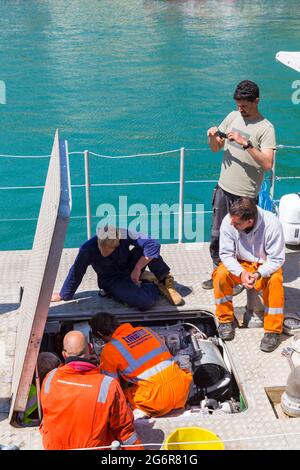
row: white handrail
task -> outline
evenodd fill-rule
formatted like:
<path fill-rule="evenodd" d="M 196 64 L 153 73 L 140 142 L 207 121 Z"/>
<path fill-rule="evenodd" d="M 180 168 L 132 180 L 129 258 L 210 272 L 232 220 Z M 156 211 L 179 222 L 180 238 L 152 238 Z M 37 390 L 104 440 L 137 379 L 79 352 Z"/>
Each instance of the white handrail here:
<path fill-rule="evenodd" d="M 198 211 L 184 212 L 184 184 L 206 184 L 217 183 L 218 180 L 211 179 L 201 180 L 184 180 L 184 167 L 185 153 L 189 151 L 209 151 L 210 149 L 206 147 L 194 148 L 187 149 L 183 148 L 153 153 L 144 153 L 129 155 L 117 156 L 105 155 L 87 151 L 81 152 L 79 151 L 69 152 L 69 155 L 84 155 L 85 173 L 85 184 L 75 184 L 70 186 L 73 188 L 85 188 L 86 196 L 86 216 L 74 216 L 70 218 L 86 218 L 87 232 L 87 237 L 91 238 L 91 220 L 97 216 L 91 216 L 90 197 L 90 187 L 111 187 L 134 186 L 159 185 L 175 185 L 179 184 L 179 212 L 173 212 L 178 215 L 178 242 L 181 243 L 182 239 L 184 218 L 184 214 L 210 213 L 213 211 Z M 180 153 L 180 176 L 179 180 L 171 181 L 148 181 L 130 182 L 108 183 L 90 183 L 89 160 L 89 155 L 109 159 L 118 159 L 166 155 L 171 154 L 177 154 Z M 273 169 L 271 184 L 271 192 L 274 193 L 274 182 L 284 180 L 300 179 L 300 176 L 275 176 L 275 167 Z M 44 189 L 44 186 L 39 185 L 33 186 L 1 186 L 0 190 L 11 190 Z M 30 155 L 26 156 L 22 155 L 18 155 L 0 154 L 0 157 L 9 158 L 49 158 L 51 155 L 44 155 L 36 156 Z M 23 218 L 17 219 L 2 218 L 0 222 L 31 221 L 38 220 L 34 218 Z M 300 146 L 279 144 L 276 149 L 300 149 Z M 147 216 L 150 214 L 139 214 Z M 123 217 L 122 213 L 119 217 Z"/>

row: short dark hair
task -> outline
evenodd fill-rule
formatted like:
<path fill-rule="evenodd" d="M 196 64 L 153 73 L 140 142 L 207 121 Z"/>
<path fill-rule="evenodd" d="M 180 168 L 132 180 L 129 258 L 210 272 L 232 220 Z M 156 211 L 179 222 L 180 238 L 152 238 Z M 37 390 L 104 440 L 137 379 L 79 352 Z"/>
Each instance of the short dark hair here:
<path fill-rule="evenodd" d="M 52 370 L 58 367 L 61 363 L 61 361 L 57 354 L 49 352 L 41 352 L 38 356 L 37 361 L 37 365 L 38 373 L 40 381 L 40 385 L 41 385 L 46 375 Z"/>
<path fill-rule="evenodd" d="M 250 102 L 254 102 L 259 96 L 259 87 L 253 82 L 248 80 L 244 80 L 238 84 L 236 88 L 233 96 L 234 100 L 245 100 Z"/>
<path fill-rule="evenodd" d="M 255 219 L 257 216 L 257 207 L 255 201 L 252 199 L 244 197 L 241 197 L 232 204 L 229 210 L 229 214 L 232 216 L 236 216 L 245 221 L 252 219 Z"/>
<path fill-rule="evenodd" d="M 92 329 L 93 336 L 97 336 L 97 332 L 98 332 L 102 335 L 107 336 L 111 335 L 117 329 L 119 325 L 119 322 L 115 316 L 109 313 L 98 313 L 93 317 L 92 317 L 90 321 L 90 325 Z"/>

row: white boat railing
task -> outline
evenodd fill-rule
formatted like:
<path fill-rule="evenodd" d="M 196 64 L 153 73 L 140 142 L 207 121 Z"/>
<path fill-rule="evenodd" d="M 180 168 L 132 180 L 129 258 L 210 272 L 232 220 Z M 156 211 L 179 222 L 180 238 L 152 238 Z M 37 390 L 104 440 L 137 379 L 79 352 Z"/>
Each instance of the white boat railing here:
<path fill-rule="evenodd" d="M 91 189 L 98 187 L 114 187 L 157 185 L 178 185 L 179 189 L 178 206 L 178 212 L 173 213 L 178 216 L 178 243 L 182 243 L 183 239 L 184 207 L 184 188 L 185 184 L 215 184 L 219 180 L 211 179 L 185 179 L 185 163 L 186 153 L 190 151 L 205 151 L 210 152 L 209 147 L 191 148 L 186 148 L 182 147 L 179 149 L 174 149 L 167 151 L 152 153 L 144 153 L 129 155 L 121 155 L 116 156 L 100 154 L 86 150 L 69 152 L 69 156 L 76 155 L 82 155 L 84 160 L 84 184 L 72 184 L 71 188 L 85 188 L 85 214 L 72 216 L 71 219 L 86 219 L 86 226 L 87 238 L 91 238 L 92 234 L 92 219 L 98 216 L 92 215 L 91 206 Z M 171 181 L 141 181 L 129 182 L 107 183 L 91 183 L 90 176 L 90 156 L 106 159 L 113 159 L 111 160 L 169 155 L 171 154 L 180 158 L 179 173 L 179 179 Z M 275 173 L 275 162 L 273 169 L 268 176 L 270 189 L 271 198 L 273 199 L 274 195 L 275 183 L 284 180 L 300 179 L 300 176 L 277 176 Z M 45 189 L 43 185 L 30 185 L 26 186 L 0 186 L 0 191 L 37 190 Z M 0 158 L 31 159 L 40 159 L 49 158 L 49 155 L 40 155 L 36 156 L 30 155 L 18 155 L 0 154 Z M 22 218 L 0 218 L 0 222 L 34 221 L 38 219 L 34 217 Z M 276 146 L 278 150 L 285 149 L 300 149 L 300 146 L 292 145 L 280 145 Z M 209 210 L 207 211 L 191 211 L 190 214 L 205 213 L 213 213 Z M 139 214 L 146 217 L 150 214 Z M 119 217 L 126 216 L 119 213 Z"/>

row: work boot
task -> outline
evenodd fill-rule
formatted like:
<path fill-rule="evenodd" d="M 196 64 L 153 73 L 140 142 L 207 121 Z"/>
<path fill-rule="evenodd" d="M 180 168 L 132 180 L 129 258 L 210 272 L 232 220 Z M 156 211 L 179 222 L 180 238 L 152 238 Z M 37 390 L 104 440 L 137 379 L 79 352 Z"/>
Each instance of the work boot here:
<path fill-rule="evenodd" d="M 158 283 L 158 287 L 161 293 L 168 299 L 171 304 L 176 305 L 180 305 L 184 302 L 181 296 L 176 290 L 174 284 L 174 278 L 172 275 L 168 274 L 163 280 Z"/>
<path fill-rule="evenodd" d="M 201 285 L 202 285 L 202 288 L 207 290 L 212 289 L 213 289 L 213 281 L 212 279 L 208 279 L 210 280 L 203 281 Z"/>
<path fill-rule="evenodd" d="M 279 344 L 280 336 L 280 334 L 267 332 L 268 333 L 265 333 L 260 344 L 260 347 L 261 351 L 267 352 L 271 352 L 275 350 Z"/>
<path fill-rule="evenodd" d="M 217 329 L 220 338 L 225 341 L 231 340 L 233 339 L 235 335 L 235 331 L 232 322 L 229 322 L 225 323 L 220 323 Z"/>

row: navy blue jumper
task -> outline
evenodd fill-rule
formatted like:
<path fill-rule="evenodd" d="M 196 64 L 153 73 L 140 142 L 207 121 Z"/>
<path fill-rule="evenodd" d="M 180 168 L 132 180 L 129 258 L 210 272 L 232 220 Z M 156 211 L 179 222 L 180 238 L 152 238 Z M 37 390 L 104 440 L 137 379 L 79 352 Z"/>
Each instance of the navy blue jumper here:
<path fill-rule="evenodd" d="M 158 241 L 139 233 L 133 234 L 122 230 L 122 235 L 119 246 L 115 248 L 112 254 L 106 257 L 102 256 L 98 247 L 98 241 L 96 236 L 85 242 L 80 248 L 77 256 L 71 268 L 60 292 L 60 295 L 63 300 L 68 300 L 72 299 L 83 278 L 88 266 L 91 265 L 96 273 L 99 288 L 104 290 L 114 298 L 119 301 L 127 304 L 128 306 L 137 308 L 142 311 L 150 309 L 155 303 L 159 296 L 159 289 L 155 284 L 147 282 L 142 282 L 140 286 L 136 285 L 131 279 L 130 275 L 139 259 L 143 256 L 152 258 L 148 265 L 151 272 L 161 281 L 171 271 L 160 255 L 160 244 Z"/>

